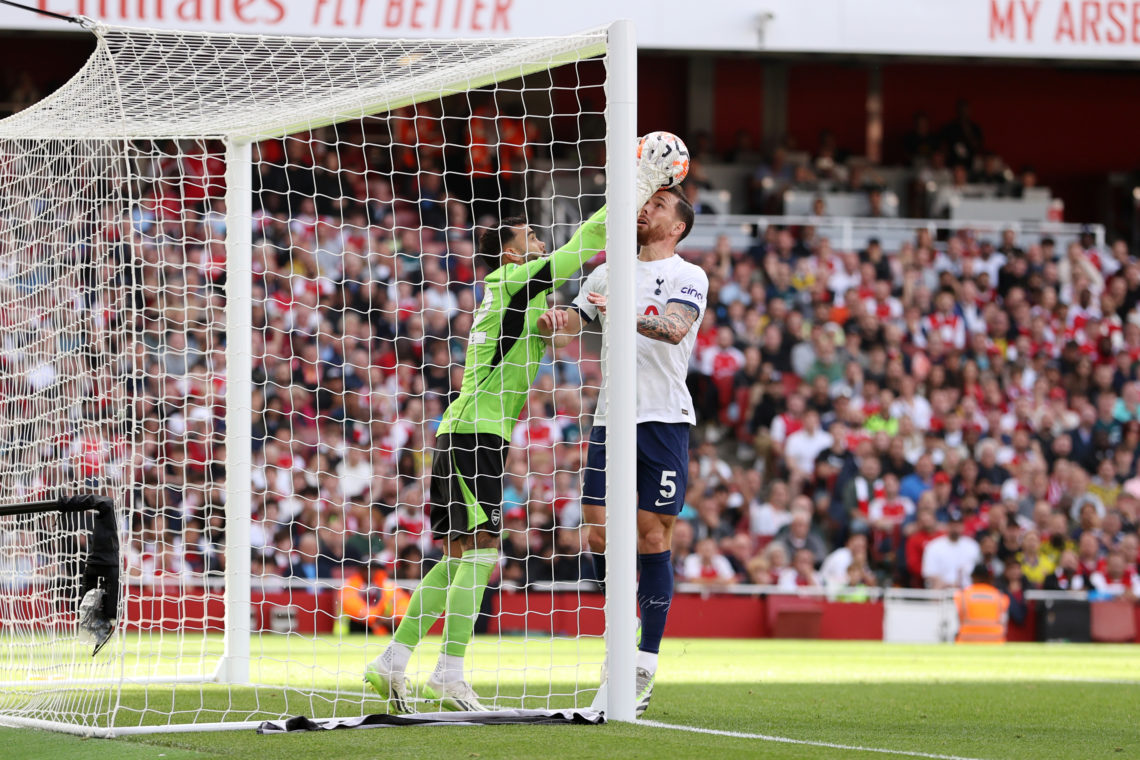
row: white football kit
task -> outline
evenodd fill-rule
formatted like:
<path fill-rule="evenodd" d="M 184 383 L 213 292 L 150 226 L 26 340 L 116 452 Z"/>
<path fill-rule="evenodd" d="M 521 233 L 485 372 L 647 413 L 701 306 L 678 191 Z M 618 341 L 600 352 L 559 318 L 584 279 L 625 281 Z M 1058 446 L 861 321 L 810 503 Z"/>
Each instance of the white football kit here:
<path fill-rule="evenodd" d="M 697 330 L 691 328 L 680 343 L 675 345 L 637 334 L 637 423 L 652 421 L 695 424 L 695 417 L 692 401 L 686 385 L 689 360 L 696 340 Z M 708 284 L 707 276 L 702 269 L 675 254 L 667 259 L 651 261 L 637 260 L 636 311 L 637 315 L 664 314 L 668 303 L 679 302 L 693 306 L 699 312 L 694 324 L 699 325 L 705 312 Z M 589 322 L 598 317 L 598 308 L 586 300 L 589 292 L 607 293 L 607 264 L 602 263 L 588 276 L 572 306 Z M 604 385 L 600 392 L 594 419 L 593 426 L 604 426 L 607 406 L 607 394 Z M 609 334 L 603 329 L 602 370 L 605 376 Z"/>

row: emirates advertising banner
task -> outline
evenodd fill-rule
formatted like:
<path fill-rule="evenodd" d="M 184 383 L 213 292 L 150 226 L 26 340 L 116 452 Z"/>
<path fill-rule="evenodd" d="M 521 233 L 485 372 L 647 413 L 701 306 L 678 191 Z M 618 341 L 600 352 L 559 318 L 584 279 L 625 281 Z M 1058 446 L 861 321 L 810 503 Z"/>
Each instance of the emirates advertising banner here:
<path fill-rule="evenodd" d="M 634 20 L 639 44 L 643 49 L 1011 57 L 1045 59 L 1134 59 L 1140 56 L 1140 0 L 704 0 L 574 0 L 565 3 L 554 0 L 23 0 L 30 5 L 53 13 L 86 16 L 109 24 L 180 30 L 340 37 L 423 38 L 542 36 L 565 34 L 601 26 L 621 17 Z M 0 5 L 0 29 L 62 30 L 71 28 L 59 20 Z"/>

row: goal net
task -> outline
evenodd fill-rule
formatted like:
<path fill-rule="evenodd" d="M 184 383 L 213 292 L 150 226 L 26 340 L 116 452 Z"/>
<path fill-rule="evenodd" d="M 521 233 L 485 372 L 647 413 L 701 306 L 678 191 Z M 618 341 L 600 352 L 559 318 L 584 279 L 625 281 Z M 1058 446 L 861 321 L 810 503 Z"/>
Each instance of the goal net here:
<path fill-rule="evenodd" d="M 88 25 L 99 46 L 83 70 L 55 94 L 0 124 L 0 507 L 82 493 L 111 497 L 119 530 L 121 566 L 115 633 L 96 655 L 79 617 L 83 562 L 95 529 L 93 514 L 48 512 L 0 515 L 0 721 L 97 735 L 242 726 L 289 716 L 358 716 L 385 711 L 362 678 L 364 666 L 384 648 L 421 576 L 441 557 L 428 523 L 428 481 L 440 415 L 458 393 L 484 276 L 498 265 L 476 254 L 480 234 L 506 217 L 523 216 L 551 251 L 607 200 L 607 145 L 632 147 L 631 97 L 614 119 L 613 81 L 633 74 L 615 67 L 610 30 L 546 39 L 446 40 L 356 40 L 195 34 Z M 583 708 L 593 699 L 605 653 L 606 612 L 583 541 L 579 501 L 588 429 L 601 378 L 598 336 L 587 335 L 545 357 L 511 438 L 504 485 L 502 558 L 492 578 L 466 659 L 467 676 L 483 699 L 499 708 Z M 426 679 L 439 651 L 438 625 L 408 667 L 413 683 Z M 551 303 L 567 303 L 574 279 L 550 295 Z M 632 211 L 632 165 L 608 174 L 628 178 Z"/>

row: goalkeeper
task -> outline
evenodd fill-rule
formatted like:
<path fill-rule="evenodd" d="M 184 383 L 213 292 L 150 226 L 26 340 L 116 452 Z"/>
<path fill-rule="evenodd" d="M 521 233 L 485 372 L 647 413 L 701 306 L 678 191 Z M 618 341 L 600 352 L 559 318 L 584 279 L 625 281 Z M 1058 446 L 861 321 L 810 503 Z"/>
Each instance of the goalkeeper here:
<path fill-rule="evenodd" d="M 413 594 L 406 613 L 387 649 L 365 668 L 365 680 L 388 702 L 390 712 L 409 712 L 406 668 L 415 647 L 446 609 L 443 649 L 424 694 L 451 710 L 477 711 L 486 709 L 464 677 L 464 657 L 487 583 L 498 561 L 502 513 L 502 479 L 511 435 L 551 337 L 562 325 L 547 312 L 547 296 L 606 246 L 605 206 L 581 226 L 567 244 L 547 257 L 544 245 L 521 217 L 507 218 L 480 238 L 480 254 L 500 266 L 486 276 L 483 301 L 473 319 L 461 392 L 445 412 L 439 427 L 430 487 L 431 520 L 434 537 L 445 545 L 445 557 L 428 572 Z"/>

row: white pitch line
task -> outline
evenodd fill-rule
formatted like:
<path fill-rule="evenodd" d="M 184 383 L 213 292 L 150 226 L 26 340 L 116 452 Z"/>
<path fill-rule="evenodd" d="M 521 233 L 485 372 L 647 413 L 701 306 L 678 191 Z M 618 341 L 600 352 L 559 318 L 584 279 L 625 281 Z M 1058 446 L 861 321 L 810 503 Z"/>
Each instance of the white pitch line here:
<path fill-rule="evenodd" d="M 816 741 L 802 740 L 785 737 L 711 729 L 642 720 L 638 720 L 635 724 L 646 726 L 722 736 L 798 745 L 806 745 L 850 751 L 857 751 L 911 757 L 924 758 L 930 760 L 982 760 L 976 758 L 902 750 L 858 746 Z"/>
<path fill-rule="evenodd" d="M 1049 681 L 1072 683 L 1086 683 L 1107 684 L 1130 685 L 1140 685 L 1140 680 L 1136 679 L 1103 678 L 1087 677 L 1079 677 L 1056 676 L 1043 679 Z"/>

